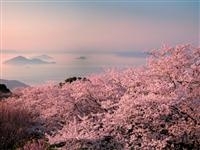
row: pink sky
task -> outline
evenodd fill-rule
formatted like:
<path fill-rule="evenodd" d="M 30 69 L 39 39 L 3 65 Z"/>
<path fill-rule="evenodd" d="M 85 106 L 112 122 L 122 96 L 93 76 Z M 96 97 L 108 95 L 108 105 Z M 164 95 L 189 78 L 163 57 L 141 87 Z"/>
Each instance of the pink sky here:
<path fill-rule="evenodd" d="M 198 26 L 195 22 L 194 18 L 188 18 L 187 14 L 179 15 L 183 12 L 175 12 L 181 17 L 178 19 L 172 17 L 166 19 L 166 14 L 155 17 L 155 15 L 148 16 L 148 14 L 135 12 L 123 14 L 121 11 L 111 11 L 103 12 L 103 10 L 97 11 L 91 8 L 90 12 L 83 9 L 78 10 L 73 8 L 68 9 L 69 7 L 64 8 L 58 5 L 51 7 L 53 6 L 35 4 L 34 6 L 28 5 L 12 4 L 8 3 L 3 5 L 3 33 L 2 45 L 4 50 L 31 51 L 57 51 L 62 50 L 71 51 L 93 49 L 94 51 L 105 50 L 111 51 L 116 50 L 132 50 L 149 49 L 159 47 L 164 43 L 170 44 L 191 43 L 196 43 L 198 40 Z M 196 12 L 188 12 L 192 14 Z"/>

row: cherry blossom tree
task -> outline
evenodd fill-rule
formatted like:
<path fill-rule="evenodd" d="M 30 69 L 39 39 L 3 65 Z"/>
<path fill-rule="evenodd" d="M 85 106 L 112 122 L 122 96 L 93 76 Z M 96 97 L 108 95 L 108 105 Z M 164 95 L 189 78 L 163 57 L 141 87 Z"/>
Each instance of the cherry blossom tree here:
<path fill-rule="evenodd" d="M 86 148 L 103 150 L 102 149 L 169 149 L 198 149 L 200 146 L 200 56 L 200 48 L 196 48 L 189 45 L 180 45 L 175 47 L 170 47 L 164 46 L 160 49 L 151 51 L 146 65 L 141 67 L 118 70 L 111 69 L 104 73 L 88 76 L 86 81 L 78 80 L 70 83 L 66 83 L 61 86 L 53 84 L 47 84 L 14 91 L 14 96 L 7 99 L 8 103 L 17 107 L 23 106 L 35 114 L 37 122 L 41 122 L 34 129 L 43 133 L 52 145 L 62 145 L 62 149 L 75 149 Z"/>

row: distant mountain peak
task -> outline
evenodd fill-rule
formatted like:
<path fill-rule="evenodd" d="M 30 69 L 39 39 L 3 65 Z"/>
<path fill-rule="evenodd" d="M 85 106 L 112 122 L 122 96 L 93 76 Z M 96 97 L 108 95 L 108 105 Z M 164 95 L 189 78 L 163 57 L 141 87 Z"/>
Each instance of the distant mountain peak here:
<path fill-rule="evenodd" d="M 22 56 L 17 56 L 12 59 L 28 59 L 26 57 Z"/>

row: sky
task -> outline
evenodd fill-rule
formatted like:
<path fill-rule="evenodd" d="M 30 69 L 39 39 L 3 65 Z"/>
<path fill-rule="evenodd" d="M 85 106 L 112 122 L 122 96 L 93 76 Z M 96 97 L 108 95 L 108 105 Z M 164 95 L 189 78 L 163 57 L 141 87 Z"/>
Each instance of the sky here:
<path fill-rule="evenodd" d="M 89 73 L 100 71 L 102 67 L 119 66 L 126 66 L 139 65 L 144 63 L 146 58 L 142 53 L 150 50 L 159 48 L 164 44 L 171 46 L 179 44 L 191 44 L 199 47 L 200 17 L 200 0 L 106 0 L 15 0 L 0 0 L 0 15 L 1 21 L 0 25 L 1 33 L 0 31 L 1 67 L 1 74 L 0 78 L 15 79 L 31 84 L 40 83 L 46 80 L 56 80 L 60 81 L 67 76 L 85 75 Z M 3 62 L 13 57 L 21 55 L 25 57 L 33 57 L 42 54 L 46 54 L 54 58 L 56 65 L 44 66 L 6 66 Z M 76 59 L 82 57 L 87 59 Z"/>
<path fill-rule="evenodd" d="M 69 52 L 78 53 L 91 53 L 119 51 L 131 51 L 146 50 L 159 47 L 163 44 L 173 45 L 187 43 L 198 45 L 199 39 L 199 0 L 171 0 L 167 1 L 161 0 L 129 0 L 125 1 L 119 0 L 105 1 L 95 0 L 91 1 L 85 0 L 72 1 L 62 0 L 57 1 L 49 0 L 3 0 L 1 4 L 2 12 L 2 48 L 5 53 L 14 51 L 21 52 L 39 52 L 41 51 L 55 53 Z"/>

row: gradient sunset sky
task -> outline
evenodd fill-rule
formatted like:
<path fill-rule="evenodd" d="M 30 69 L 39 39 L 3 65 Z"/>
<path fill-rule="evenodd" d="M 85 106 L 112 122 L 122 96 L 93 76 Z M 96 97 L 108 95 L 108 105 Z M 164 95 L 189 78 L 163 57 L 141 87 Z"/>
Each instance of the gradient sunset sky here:
<path fill-rule="evenodd" d="M 106 1 L 94 0 L 90 1 L 86 0 L 73 1 L 61 0 L 4 0 L 1 2 L 2 27 L 2 48 L 4 53 L 13 51 L 22 52 L 38 52 L 42 51 L 47 52 L 53 52 L 57 53 L 62 52 L 77 52 L 121 51 L 140 50 L 156 48 L 160 47 L 163 43 L 171 45 L 186 43 L 190 43 L 195 45 L 199 45 L 199 7 L 200 5 L 198 0 L 139 0 L 129 0 L 125 1 L 119 0 Z"/>

